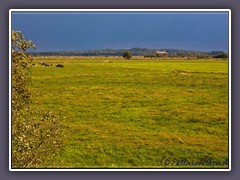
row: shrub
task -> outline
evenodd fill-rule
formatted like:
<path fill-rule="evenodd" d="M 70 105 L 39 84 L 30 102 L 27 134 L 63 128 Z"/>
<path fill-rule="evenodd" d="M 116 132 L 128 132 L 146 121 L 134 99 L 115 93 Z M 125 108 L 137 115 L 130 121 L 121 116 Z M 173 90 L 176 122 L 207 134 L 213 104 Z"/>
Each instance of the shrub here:
<path fill-rule="evenodd" d="M 57 155 L 57 150 L 61 145 L 61 137 L 62 139 L 60 128 L 61 128 L 61 124 L 59 120 L 59 117 L 51 112 L 44 109 L 35 108 L 31 107 L 31 95 L 28 89 L 28 85 L 30 81 L 30 69 L 29 62 L 31 62 L 31 58 L 26 51 L 30 48 L 35 48 L 34 44 L 30 41 L 26 40 L 20 31 L 12 31 L 12 62 L 12 80 L 11 78 L 12 86 L 12 95 L 11 104 L 12 108 L 11 115 L 11 134 L 12 132 L 11 140 L 12 160 L 11 164 L 13 168 L 24 168 L 46 166 L 50 166 L 49 162 Z"/>
<path fill-rule="evenodd" d="M 131 59 L 132 56 L 130 52 L 129 51 L 125 51 L 123 54 L 123 58 L 127 59 Z"/>

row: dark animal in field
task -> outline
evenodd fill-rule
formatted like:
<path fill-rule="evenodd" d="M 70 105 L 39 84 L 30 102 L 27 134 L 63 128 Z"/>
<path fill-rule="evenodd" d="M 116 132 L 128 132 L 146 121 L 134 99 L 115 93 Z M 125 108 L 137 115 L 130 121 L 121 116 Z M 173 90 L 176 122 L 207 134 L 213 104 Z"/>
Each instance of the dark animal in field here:
<path fill-rule="evenodd" d="M 45 63 L 44 67 L 45 65 L 45 67 L 50 66 L 49 64 Z"/>
<path fill-rule="evenodd" d="M 56 67 L 59 68 L 63 68 L 65 67 L 61 64 L 57 64 Z"/>
<path fill-rule="evenodd" d="M 34 62 L 32 65 L 33 66 L 35 66 Z"/>
<path fill-rule="evenodd" d="M 42 62 L 39 62 L 40 65 L 45 66 L 46 63 Z"/>

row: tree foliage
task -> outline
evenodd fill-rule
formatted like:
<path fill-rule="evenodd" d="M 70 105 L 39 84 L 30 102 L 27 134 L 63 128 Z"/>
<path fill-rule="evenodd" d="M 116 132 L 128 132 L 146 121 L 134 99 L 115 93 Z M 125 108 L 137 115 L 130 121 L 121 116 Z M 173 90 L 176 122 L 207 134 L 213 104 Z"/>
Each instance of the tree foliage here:
<path fill-rule="evenodd" d="M 130 52 L 129 51 L 125 51 L 123 54 L 123 58 L 127 59 L 131 59 L 132 56 Z"/>
<path fill-rule="evenodd" d="M 57 155 L 57 148 L 59 148 L 61 144 L 61 133 L 60 128 L 59 117 L 51 112 L 47 110 L 43 109 L 35 108 L 31 106 L 31 94 L 28 88 L 30 80 L 30 68 L 29 64 L 32 60 L 27 51 L 27 50 L 31 48 L 36 48 L 32 41 L 26 40 L 20 31 L 12 31 L 11 57 L 12 71 L 11 79 L 12 85 L 12 97 L 11 101 L 12 109 L 11 113 L 12 147 L 12 168 L 25 168 L 32 167 L 49 166 L 49 163 L 53 157 Z"/>

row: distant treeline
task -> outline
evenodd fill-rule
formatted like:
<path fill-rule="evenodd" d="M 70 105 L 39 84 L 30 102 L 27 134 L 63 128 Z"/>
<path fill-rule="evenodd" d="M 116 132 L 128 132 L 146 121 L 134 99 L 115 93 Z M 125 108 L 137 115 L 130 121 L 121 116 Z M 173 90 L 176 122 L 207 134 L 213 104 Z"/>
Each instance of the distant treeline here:
<path fill-rule="evenodd" d="M 156 49 L 138 48 L 134 48 L 130 49 L 107 49 L 91 50 L 71 51 L 60 51 L 40 52 L 33 52 L 29 53 L 35 56 L 122 56 L 125 51 L 129 51 L 133 56 L 142 56 L 149 57 L 157 55 L 158 56 L 215 56 L 221 54 L 226 53 L 222 51 L 211 51 L 207 52 L 195 51 L 188 50 L 172 49 Z M 166 54 L 162 55 L 156 53 L 160 51 L 162 52 L 166 52 Z"/>

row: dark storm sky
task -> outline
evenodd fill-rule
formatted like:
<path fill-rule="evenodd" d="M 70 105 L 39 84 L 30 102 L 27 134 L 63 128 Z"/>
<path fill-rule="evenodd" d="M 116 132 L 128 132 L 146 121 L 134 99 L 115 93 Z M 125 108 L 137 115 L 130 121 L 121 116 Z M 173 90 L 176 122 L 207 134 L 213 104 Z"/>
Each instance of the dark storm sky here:
<path fill-rule="evenodd" d="M 127 49 L 135 47 L 150 48 L 172 48 L 204 51 L 219 50 L 228 51 L 228 12 L 222 12 L 209 13 L 205 12 L 198 12 L 156 13 L 123 13 L 119 12 L 75 13 L 64 13 L 18 12 L 12 12 L 12 29 L 22 31 L 26 39 L 31 39 L 37 46 L 37 51 L 50 51 L 73 50 L 102 49 L 114 49 L 123 48 Z"/>

